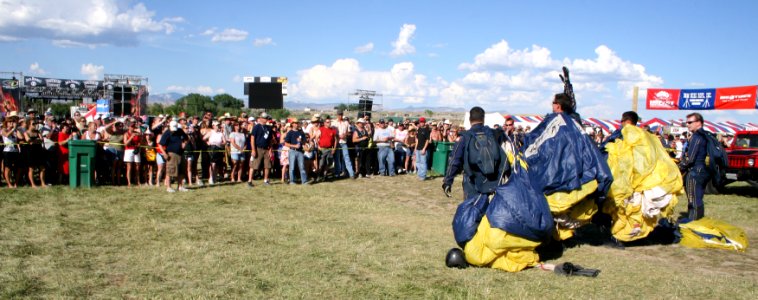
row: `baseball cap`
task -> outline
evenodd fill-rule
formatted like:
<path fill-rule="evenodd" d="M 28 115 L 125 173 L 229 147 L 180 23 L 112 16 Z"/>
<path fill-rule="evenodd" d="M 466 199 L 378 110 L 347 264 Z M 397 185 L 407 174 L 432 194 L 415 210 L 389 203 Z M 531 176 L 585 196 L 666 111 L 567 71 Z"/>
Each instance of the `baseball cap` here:
<path fill-rule="evenodd" d="M 248 122 L 252 122 L 256 120 L 255 119 L 254 117 L 250 117 L 246 120 L 248 120 Z"/>
<path fill-rule="evenodd" d="M 264 118 L 265 119 L 269 117 L 269 116 L 266 112 L 262 112 L 260 115 L 260 118 Z"/>
<path fill-rule="evenodd" d="M 426 119 L 424 117 L 420 117 L 419 120 L 419 122 L 426 122 Z"/>
<path fill-rule="evenodd" d="M 356 121 L 356 123 L 365 123 L 365 122 L 364 118 L 358 118 Z"/>
<path fill-rule="evenodd" d="M 385 123 L 385 119 L 379 119 L 379 121 L 377 122 L 381 123 Z"/>

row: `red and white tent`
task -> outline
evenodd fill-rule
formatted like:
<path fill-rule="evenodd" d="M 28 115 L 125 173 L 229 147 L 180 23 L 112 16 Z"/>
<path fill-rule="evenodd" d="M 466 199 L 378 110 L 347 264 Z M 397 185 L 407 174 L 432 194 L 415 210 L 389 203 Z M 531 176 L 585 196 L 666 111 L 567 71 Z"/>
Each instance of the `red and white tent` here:
<path fill-rule="evenodd" d="M 744 130 L 744 126 L 737 124 L 731 124 L 731 122 L 717 122 L 716 124 L 725 128 L 729 129 L 733 133 L 737 131 Z"/>
<path fill-rule="evenodd" d="M 514 125 L 517 127 L 521 126 L 523 128 L 529 127 L 532 129 L 541 123 L 543 119 L 543 117 L 539 115 L 507 115 L 506 118 L 511 117 L 514 121 Z"/>
<path fill-rule="evenodd" d="M 606 136 L 621 127 L 620 121 L 614 120 L 606 120 L 594 118 L 585 118 L 582 122 L 590 126 L 601 128 Z"/>
<path fill-rule="evenodd" d="M 651 128 L 671 126 L 671 122 L 666 121 L 659 118 L 653 118 L 640 124 L 640 127 L 644 127 L 647 126 Z"/>
<path fill-rule="evenodd" d="M 746 126 L 747 125 L 741 124 L 740 124 L 730 121 L 725 121 L 727 122 L 722 122 L 731 126 L 737 130 L 745 130 Z"/>
<path fill-rule="evenodd" d="M 727 126 L 722 125 L 706 120 L 705 120 L 703 125 L 705 129 L 706 130 L 714 133 L 721 134 L 734 134 L 735 130 Z"/>

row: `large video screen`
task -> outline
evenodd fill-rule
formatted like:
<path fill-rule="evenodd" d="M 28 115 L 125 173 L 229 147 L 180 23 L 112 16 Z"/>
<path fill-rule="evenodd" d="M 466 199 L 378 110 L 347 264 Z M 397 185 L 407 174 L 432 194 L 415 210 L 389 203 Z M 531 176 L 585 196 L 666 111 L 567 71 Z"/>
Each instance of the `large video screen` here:
<path fill-rule="evenodd" d="M 247 83 L 248 99 L 248 108 L 267 109 L 279 109 L 283 108 L 282 83 L 273 82 L 271 83 L 261 83 L 251 82 Z"/>

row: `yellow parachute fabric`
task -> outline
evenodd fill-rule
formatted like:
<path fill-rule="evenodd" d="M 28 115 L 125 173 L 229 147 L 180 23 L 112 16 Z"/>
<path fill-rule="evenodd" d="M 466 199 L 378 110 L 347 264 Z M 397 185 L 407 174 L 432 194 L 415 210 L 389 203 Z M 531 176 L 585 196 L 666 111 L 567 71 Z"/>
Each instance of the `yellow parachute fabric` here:
<path fill-rule="evenodd" d="M 565 240 L 572 237 L 575 229 L 590 222 L 591 217 L 599 210 L 593 198 L 586 198 L 596 190 L 598 185 L 596 179 L 589 182 L 584 184 L 577 190 L 558 192 L 546 196 L 552 214 L 553 214 L 556 225 L 556 230 L 553 236 L 558 240 Z"/>
<path fill-rule="evenodd" d="M 591 194 L 597 189 L 598 185 L 596 180 L 592 180 L 577 190 L 556 192 L 546 196 L 550 210 L 554 217 L 556 222 L 556 230 L 553 236 L 558 240 L 563 240 L 573 237 L 575 229 L 589 222 L 594 214 L 599 210 L 594 200 L 586 197 Z M 518 161 L 525 170 L 528 169 L 526 162 L 519 157 Z M 511 164 L 516 159 L 514 155 L 507 153 L 509 161 Z"/>
<path fill-rule="evenodd" d="M 653 135 L 638 127 L 626 125 L 622 129 L 623 138 L 607 144 L 605 148 L 608 154 L 608 163 L 614 179 L 602 211 L 612 216 L 613 222 L 611 230 L 614 237 L 621 241 L 632 241 L 646 237 L 653 229 L 660 218 L 668 218 L 673 214 L 673 210 L 683 192 L 683 182 L 680 171 L 663 147 L 659 140 Z"/>
<path fill-rule="evenodd" d="M 539 261 L 539 256 L 534 250 L 541 242 L 536 242 L 511 234 L 500 229 L 491 227 L 486 215 L 482 219 L 473 238 L 465 246 L 464 251 L 466 259 L 470 264 L 482 267 L 487 266 L 509 272 L 517 272 L 529 267 L 537 265 Z"/>
<path fill-rule="evenodd" d="M 704 217 L 704 218 L 679 225 L 682 236 L 680 243 L 681 245 L 694 248 L 715 248 L 731 250 L 735 250 L 743 252 L 748 248 L 748 240 L 743 230 L 737 227 L 721 221 Z"/>

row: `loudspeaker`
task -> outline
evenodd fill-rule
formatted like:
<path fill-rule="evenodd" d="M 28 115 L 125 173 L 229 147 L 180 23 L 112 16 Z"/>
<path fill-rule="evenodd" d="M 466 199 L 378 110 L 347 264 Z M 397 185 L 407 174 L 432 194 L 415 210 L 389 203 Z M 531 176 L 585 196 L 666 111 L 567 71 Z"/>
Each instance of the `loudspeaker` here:
<path fill-rule="evenodd" d="M 132 113 L 132 105 L 129 101 L 125 101 L 123 102 L 116 102 L 112 103 L 112 108 L 113 114 L 114 116 L 118 116 L 131 115 Z"/>
<path fill-rule="evenodd" d="M 360 99 L 358 104 L 359 106 L 359 110 L 362 111 L 370 111 L 372 110 L 373 102 L 372 100 L 368 100 Z"/>
<path fill-rule="evenodd" d="M 111 101 L 113 113 L 116 116 L 131 115 L 132 111 L 132 105 L 133 97 L 137 96 L 131 92 L 134 90 L 129 86 L 124 87 L 116 86 L 113 90 L 113 100 Z"/>
<path fill-rule="evenodd" d="M 275 82 L 267 83 L 248 83 L 248 108 L 267 109 L 282 109 L 283 107 L 282 83 Z"/>
<path fill-rule="evenodd" d="M 250 82 L 246 82 L 243 84 L 244 88 L 244 95 L 249 95 Z"/>

